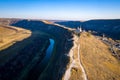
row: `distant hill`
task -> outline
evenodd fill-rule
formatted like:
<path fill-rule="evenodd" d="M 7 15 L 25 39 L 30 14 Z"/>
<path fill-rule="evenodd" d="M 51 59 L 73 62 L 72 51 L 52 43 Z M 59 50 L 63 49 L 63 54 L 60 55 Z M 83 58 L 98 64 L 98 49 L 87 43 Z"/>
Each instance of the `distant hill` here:
<path fill-rule="evenodd" d="M 115 39 L 120 39 L 120 35 L 119 37 L 120 33 L 120 19 L 112 19 L 114 20 L 110 19 L 112 20 L 91 20 L 83 22 L 77 21 L 68 21 L 64 22 L 66 21 L 60 22 L 55 22 L 62 25 L 63 25 L 67 26 L 65 27 L 76 28 L 80 26 L 84 29 L 86 30 L 90 30 L 98 32 L 98 34 L 103 34 L 107 35 L 107 36 L 112 38 Z"/>
<path fill-rule="evenodd" d="M 120 39 L 120 35 L 119 37 L 120 33 L 120 20 L 89 20 L 91 21 L 87 21 L 83 23 L 82 27 L 88 30 L 96 31 L 96 32 L 107 35 L 107 36 L 112 38 L 115 39 Z"/>
<path fill-rule="evenodd" d="M 75 28 L 79 27 L 82 23 L 83 22 L 77 21 L 58 21 L 60 22 L 55 22 L 55 23 L 63 25 L 67 26 L 65 27 Z"/>
<path fill-rule="evenodd" d="M 48 20 L 48 22 L 52 22 L 53 24 L 53 22 L 58 24 L 63 25 L 67 27 L 74 28 L 76 28 L 80 26 L 84 29 L 88 31 L 88 30 L 95 31 L 99 34 L 97 35 L 100 35 L 105 34 L 105 35 L 114 39 L 120 39 L 120 19 L 108 19 L 104 20 L 100 19 L 102 20 L 95 20 L 83 21 L 85 22 L 81 21 L 68 21 L 56 20 L 58 21 L 52 20 Z M 39 26 L 50 26 L 51 25 L 45 24 L 41 21 L 39 20 L 34 20 L 20 19 L 16 19 L 12 18 L 14 19 L 6 18 L 0 18 L 0 23 L 10 25 L 8 24 L 15 26 L 19 26 L 24 28 L 29 29 L 29 28 L 33 30 L 36 29 L 38 29 L 43 28 Z M 37 28 L 32 27 L 34 26 Z M 47 28 L 49 27 L 45 27 Z"/>

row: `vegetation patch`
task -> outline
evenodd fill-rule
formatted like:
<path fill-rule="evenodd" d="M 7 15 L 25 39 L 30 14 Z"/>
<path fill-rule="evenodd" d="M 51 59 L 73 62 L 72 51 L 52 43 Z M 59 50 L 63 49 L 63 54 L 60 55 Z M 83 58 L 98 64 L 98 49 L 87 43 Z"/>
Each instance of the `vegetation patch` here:
<path fill-rule="evenodd" d="M 97 39 L 96 39 L 92 34 L 90 38 L 89 36 L 88 38 L 87 33 L 82 33 L 80 37 L 80 53 L 82 62 L 87 74 L 89 80 L 113 80 L 114 77 L 115 80 L 119 80 L 120 78 L 120 66 L 119 68 L 120 64 L 119 62 L 114 56 L 110 55 L 112 54 L 107 45 L 106 45 L 101 41 Z"/>

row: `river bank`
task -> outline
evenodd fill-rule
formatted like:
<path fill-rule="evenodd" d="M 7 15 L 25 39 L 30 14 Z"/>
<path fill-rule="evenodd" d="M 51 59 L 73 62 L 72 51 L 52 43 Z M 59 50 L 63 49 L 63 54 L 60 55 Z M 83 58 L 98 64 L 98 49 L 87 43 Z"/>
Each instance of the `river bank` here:
<path fill-rule="evenodd" d="M 0 52 L 0 55 L 3 55 L 3 57 L 0 56 L 0 63 L 1 61 L 0 68 L 0 73 L 1 71 L 0 76 L 1 74 L 0 79 L 3 80 L 11 79 L 13 80 L 17 78 L 19 79 L 22 75 L 24 76 L 29 70 L 30 69 L 36 64 L 40 61 L 41 61 L 43 57 L 46 54 L 44 54 L 49 44 L 49 42 L 48 38 L 41 37 L 41 36 L 42 35 L 38 34 L 34 33 L 36 34 L 32 34 L 30 38 L 24 40 L 19 42 L 8 48 L 7 49 Z M 23 74 L 22 74 L 25 70 L 26 72 Z M 32 64 L 33 63 L 35 64 Z"/>

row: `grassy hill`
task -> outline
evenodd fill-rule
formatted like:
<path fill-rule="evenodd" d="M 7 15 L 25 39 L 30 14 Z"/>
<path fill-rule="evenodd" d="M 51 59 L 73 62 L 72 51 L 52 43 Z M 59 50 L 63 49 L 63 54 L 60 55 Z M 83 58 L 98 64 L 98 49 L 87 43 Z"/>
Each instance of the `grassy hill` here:
<path fill-rule="evenodd" d="M 120 61 L 118 61 L 114 56 L 113 58 L 111 51 L 110 53 L 109 47 L 99 40 L 97 39 L 92 35 L 88 33 L 82 33 L 80 37 L 79 44 L 80 42 L 80 52 L 82 63 L 85 68 L 88 78 L 88 80 L 120 80 Z"/>
<path fill-rule="evenodd" d="M 4 25 L 0 24 L 0 50 L 2 50 L 10 46 L 16 42 L 19 41 L 23 40 L 24 38 L 28 38 L 31 34 L 31 32 L 32 31 L 21 28 L 19 28 L 11 26 Z"/>

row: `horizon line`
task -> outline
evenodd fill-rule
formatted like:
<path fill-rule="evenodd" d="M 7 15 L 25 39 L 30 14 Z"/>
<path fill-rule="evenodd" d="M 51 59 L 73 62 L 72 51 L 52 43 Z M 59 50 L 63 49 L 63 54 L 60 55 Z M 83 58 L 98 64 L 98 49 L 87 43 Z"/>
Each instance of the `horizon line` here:
<path fill-rule="evenodd" d="M 46 20 L 50 21 L 48 20 L 55 21 L 83 21 L 96 20 L 120 20 L 120 18 L 97 18 L 85 19 L 51 19 L 47 18 L 49 19 L 43 18 L 28 18 L 16 17 L 0 17 L 2 20 L 2 18 L 7 19 L 24 19 L 37 20 Z"/>

